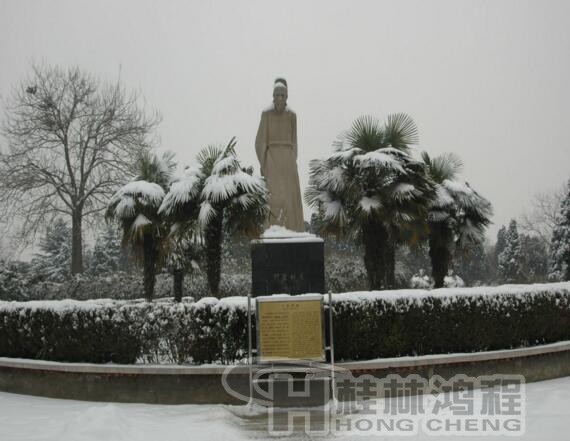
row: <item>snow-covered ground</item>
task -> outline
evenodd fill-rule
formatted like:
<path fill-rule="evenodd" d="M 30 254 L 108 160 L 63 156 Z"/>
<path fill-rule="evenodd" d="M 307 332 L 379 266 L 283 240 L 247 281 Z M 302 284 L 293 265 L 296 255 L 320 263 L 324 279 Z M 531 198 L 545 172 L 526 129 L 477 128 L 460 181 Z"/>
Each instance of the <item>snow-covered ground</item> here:
<path fill-rule="evenodd" d="M 267 419 L 264 415 L 251 418 L 240 418 L 239 408 L 219 405 L 188 405 L 170 406 L 135 404 L 97 403 L 41 398 L 4 393 L 0 393 L 0 441 L 26 441 L 30 440 L 55 441 L 102 441 L 125 440 L 134 441 L 221 440 L 266 439 L 271 438 L 266 430 Z M 552 441 L 550 440 L 567 440 L 570 432 L 570 377 L 528 384 L 526 388 L 526 433 L 520 437 L 508 437 L 512 439 Z M 461 439 L 502 439 L 495 436 L 470 436 Z M 407 437 L 402 439 L 427 439 L 432 440 L 436 438 L 421 434 L 414 437 Z M 302 432 L 285 439 L 308 439 Z M 348 434 L 340 439 L 371 439 Z M 390 436 L 382 439 L 401 439 Z M 323 439 L 334 439 L 330 436 Z"/>

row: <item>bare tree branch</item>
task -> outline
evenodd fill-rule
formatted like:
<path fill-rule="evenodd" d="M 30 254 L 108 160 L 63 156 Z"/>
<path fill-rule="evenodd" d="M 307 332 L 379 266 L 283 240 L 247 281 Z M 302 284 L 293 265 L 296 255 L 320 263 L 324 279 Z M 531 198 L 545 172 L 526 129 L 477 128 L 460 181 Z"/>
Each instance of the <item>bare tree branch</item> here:
<path fill-rule="evenodd" d="M 537 193 L 533 198 L 530 210 L 522 214 L 518 220 L 518 225 L 521 230 L 525 232 L 539 237 L 546 247 L 549 248 L 553 230 L 558 219 L 561 203 L 567 191 L 565 185 L 555 191 L 549 192 Z"/>
<path fill-rule="evenodd" d="M 131 176 L 135 159 L 152 144 L 149 138 L 159 121 L 158 115 L 147 116 L 139 104 L 139 96 L 127 93 L 122 83 L 105 84 L 75 67 L 67 69 L 42 65 L 33 65 L 30 76 L 15 89 L 7 104 L 1 131 L 5 144 L 0 154 L 0 206 L 3 217 L 19 224 L 21 237 L 30 240 L 56 216 L 64 214 L 72 219 L 72 274 L 82 271 L 82 222 L 100 213 L 110 195 Z"/>

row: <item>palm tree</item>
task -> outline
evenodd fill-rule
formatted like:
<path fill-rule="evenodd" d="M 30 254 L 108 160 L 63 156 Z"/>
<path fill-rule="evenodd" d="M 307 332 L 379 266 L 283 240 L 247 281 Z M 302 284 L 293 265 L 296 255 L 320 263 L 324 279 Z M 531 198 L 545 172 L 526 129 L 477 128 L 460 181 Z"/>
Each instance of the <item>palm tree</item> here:
<path fill-rule="evenodd" d="M 173 222 L 174 234 L 180 234 L 191 229 L 201 236 L 205 244 L 206 262 L 206 272 L 210 289 L 212 295 L 218 296 L 221 267 L 221 248 L 224 234 L 233 234 L 240 231 L 250 235 L 258 235 L 269 212 L 266 187 L 262 178 L 253 176 L 253 168 L 242 168 L 235 153 L 235 138 L 232 139 L 225 148 L 209 146 L 201 150 L 197 158 L 198 168 L 187 168 L 179 178 L 174 180 L 158 212 L 164 215 Z"/>
<path fill-rule="evenodd" d="M 165 265 L 167 269 L 173 276 L 173 285 L 174 301 L 178 302 L 182 302 L 184 280 L 185 276 L 195 277 L 201 272 L 198 263 L 198 258 L 200 249 L 200 245 L 190 230 L 184 234 L 176 234 L 170 236 L 168 251 Z"/>
<path fill-rule="evenodd" d="M 165 194 L 165 189 L 175 167 L 172 154 L 165 154 L 161 159 L 152 153 L 145 153 L 137 162 L 138 175 L 136 179 L 120 188 L 110 200 L 106 213 L 107 220 L 116 220 L 121 224 L 123 232 L 122 242 L 124 247 L 130 247 L 136 263 L 142 264 L 144 277 L 144 293 L 146 301 L 153 301 L 155 280 L 164 252 L 164 241 L 167 232 L 167 228 L 158 211 Z"/>
<path fill-rule="evenodd" d="M 362 243 L 364 250 L 364 259 L 370 290 L 394 286 L 395 247 L 398 242 L 415 236 L 416 225 L 424 216 L 429 199 L 433 190 L 430 182 L 425 175 L 424 164 L 413 159 L 410 154 L 410 145 L 418 143 L 417 129 L 412 119 L 404 114 L 389 115 L 385 124 L 370 116 L 361 117 L 356 120 L 350 130 L 340 135 L 334 146 L 335 153 L 324 160 L 311 160 L 309 186 L 305 193 L 306 202 L 317 210 L 321 233 L 348 234 Z"/>
<path fill-rule="evenodd" d="M 490 202 L 473 190 L 469 184 L 457 181 L 457 175 L 461 172 L 463 165 L 459 157 L 452 153 L 447 153 L 431 159 L 427 152 L 422 152 L 422 158 L 430 178 L 435 186 L 435 194 L 430 203 L 427 219 L 429 250 L 432 268 L 432 276 L 434 280 L 434 287 L 439 288 L 444 286 L 444 279 L 448 272 L 451 262 L 454 246 L 471 242 L 475 243 L 481 240 L 485 229 L 490 223 L 492 208 Z"/>

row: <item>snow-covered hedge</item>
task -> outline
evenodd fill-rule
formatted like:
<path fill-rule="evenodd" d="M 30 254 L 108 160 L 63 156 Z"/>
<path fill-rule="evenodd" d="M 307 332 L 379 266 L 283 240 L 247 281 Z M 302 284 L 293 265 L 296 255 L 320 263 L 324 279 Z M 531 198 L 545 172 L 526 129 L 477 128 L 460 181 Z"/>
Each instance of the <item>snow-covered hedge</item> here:
<path fill-rule="evenodd" d="M 188 297 L 178 305 L 165 298 L 154 302 L 97 300 L 85 301 L 0 302 L 0 356 L 77 362 L 158 363 L 231 363 L 245 359 L 247 345 L 246 297 L 231 297 L 223 299 L 204 298 L 197 302 Z M 409 290 L 374 292 L 353 292 L 333 295 L 333 303 L 336 355 L 341 360 L 375 359 L 379 357 L 493 350 L 570 340 L 570 282 L 552 284 L 440 289 L 431 291 Z"/>
<path fill-rule="evenodd" d="M 184 298 L 182 303 L 174 303 L 169 299 L 162 299 L 150 304 L 141 300 L 131 301 L 100 300 L 78 301 L 74 300 L 15 302 L 0 302 L 0 356 L 74 362 L 157 363 L 231 363 L 244 357 L 243 349 L 247 341 L 245 336 L 246 310 L 243 297 L 222 299 L 205 298 L 197 302 L 190 298 Z"/>
<path fill-rule="evenodd" d="M 335 351 L 341 359 L 370 359 L 395 356 L 484 351 L 529 346 L 565 340 L 570 340 L 570 282 L 565 283 L 525 285 L 505 285 L 496 287 L 446 288 L 429 291 L 419 290 L 405 290 L 378 292 L 345 293 L 334 296 L 335 336 Z"/>

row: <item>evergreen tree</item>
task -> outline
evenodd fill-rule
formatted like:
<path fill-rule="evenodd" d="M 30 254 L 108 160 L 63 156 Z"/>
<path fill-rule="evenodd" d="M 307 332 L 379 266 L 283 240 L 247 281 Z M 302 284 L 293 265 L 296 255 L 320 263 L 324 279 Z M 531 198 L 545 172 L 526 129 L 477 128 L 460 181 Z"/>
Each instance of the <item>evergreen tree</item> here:
<path fill-rule="evenodd" d="M 34 273 L 43 280 L 55 282 L 62 282 L 70 276 L 71 272 L 71 230 L 67 223 L 61 218 L 57 218 L 51 225 L 46 228 L 46 234 L 40 241 L 39 247 L 42 253 L 36 254 L 32 261 L 32 268 Z"/>
<path fill-rule="evenodd" d="M 553 280 L 570 280 L 570 180 L 567 189 L 567 193 L 561 204 L 558 221 L 554 229 L 551 244 L 551 270 L 548 277 Z"/>
<path fill-rule="evenodd" d="M 517 222 L 513 219 L 510 223 L 505 236 L 505 246 L 503 250 L 498 256 L 498 264 L 499 276 L 502 282 L 511 283 L 524 283 L 526 279 L 524 271 L 524 256 L 518 231 Z"/>
<path fill-rule="evenodd" d="M 547 279 L 548 263 L 548 251 L 543 241 L 540 237 L 532 235 L 521 234 L 520 239 L 523 257 L 523 271 L 526 276 L 529 283 L 543 282 Z"/>
<path fill-rule="evenodd" d="M 490 282 L 489 271 L 489 262 L 484 243 L 482 241 L 478 241 L 469 244 L 456 250 L 456 271 L 462 278 L 468 286 L 478 285 Z"/>
<path fill-rule="evenodd" d="M 25 276 L 15 263 L 0 259 L 0 300 L 15 300 L 20 301 L 26 299 L 25 286 Z"/>
<path fill-rule="evenodd" d="M 90 258 L 89 273 L 96 275 L 107 274 L 115 272 L 120 269 L 122 256 L 121 245 L 121 235 L 115 225 L 108 224 L 97 238 Z"/>
<path fill-rule="evenodd" d="M 507 229 L 504 225 L 500 227 L 497 233 L 497 238 L 495 244 L 488 257 L 490 264 L 490 279 L 496 283 L 499 279 L 499 261 L 498 256 L 502 253 L 504 249 L 506 244 L 506 239 Z"/>
<path fill-rule="evenodd" d="M 497 234 L 497 241 L 495 247 L 495 255 L 498 261 L 498 256 L 502 253 L 506 246 L 506 244 L 507 228 L 503 225 L 499 230 Z"/>

